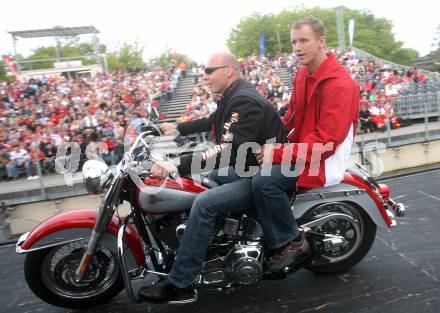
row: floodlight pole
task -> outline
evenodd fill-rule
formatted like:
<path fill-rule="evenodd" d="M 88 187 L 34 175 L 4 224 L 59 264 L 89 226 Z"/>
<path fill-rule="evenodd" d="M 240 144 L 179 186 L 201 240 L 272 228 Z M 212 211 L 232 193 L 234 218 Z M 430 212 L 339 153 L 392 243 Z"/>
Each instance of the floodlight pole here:
<path fill-rule="evenodd" d="M 18 57 L 17 50 L 17 44 L 16 46 L 17 39 L 13 34 L 12 37 L 13 41 L 14 57 L 17 67 L 17 73 L 20 73 L 21 71 L 21 69 Z"/>
<path fill-rule="evenodd" d="M 345 47 L 345 37 L 344 26 L 343 11 L 344 7 L 343 6 L 339 6 L 335 8 L 336 14 L 337 34 L 338 38 L 339 48 Z"/>
<path fill-rule="evenodd" d="M 100 58 L 99 49 L 99 39 L 96 32 L 94 33 L 93 34 L 94 49 L 94 53 L 96 60 L 97 64 L 99 64 L 102 72 L 105 72 L 104 64 L 101 57 Z"/>
<path fill-rule="evenodd" d="M 56 46 L 56 62 L 59 63 L 60 61 L 61 56 L 60 49 L 60 38 L 57 36 L 55 36 Z"/>

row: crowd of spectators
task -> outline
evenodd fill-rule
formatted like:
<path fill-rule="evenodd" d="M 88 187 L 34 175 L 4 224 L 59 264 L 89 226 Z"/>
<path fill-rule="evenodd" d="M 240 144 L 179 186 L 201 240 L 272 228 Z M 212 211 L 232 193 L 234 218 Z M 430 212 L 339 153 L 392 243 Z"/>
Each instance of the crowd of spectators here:
<path fill-rule="evenodd" d="M 424 74 L 416 68 L 392 67 L 379 59 L 363 58 L 359 56 L 352 50 L 339 51 L 334 48 L 332 51 L 340 62 L 349 72 L 358 85 L 361 93 L 360 110 L 360 131 L 369 132 L 386 129 L 388 118 L 391 128 L 398 128 L 405 122 L 394 113 L 395 99 L 399 96 L 404 96 L 414 94 L 418 92 L 434 92 L 438 90 L 430 90 L 431 85 Z M 264 57 L 251 56 L 240 60 L 242 71 L 242 76 L 254 84 L 259 93 L 267 98 L 275 107 L 282 117 L 285 113 L 286 105 L 290 98 L 290 86 L 285 84 L 279 79 L 276 69 L 285 67 L 290 75 L 295 75 L 297 68 L 297 61 L 294 54 L 287 55 L 278 55 L 270 60 Z M 203 79 L 203 65 L 192 68 L 192 75 L 195 86 L 185 112 L 183 112 L 176 122 L 184 122 L 206 116 L 215 110 L 215 99 Z"/>
<path fill-rule="evenodd" d="M 260 94 L 267 98 L 274 106 L 280 115 L 284 115 L 286 110 L 286 105 L 290 98 L 290 94 L 289 87 L 284 84 L 279 77 L 276 71 L 277 68 L 287 66 L 284 57 L 279 57 L 272 61 L 264 57 L 251 56 L 244 59 L 239 59 L 242 77 L 245 78 L 253 84 Z M 177 119 L 178 123 L 184 122 L 200 118 L 208 115 L 215 111 L 216 107 L 216 96 L 211 93 L 204 77 L 204 65 L 200 65 L 192 67 L 192 78 L 195 85 L 192 91 L 190 99 L 185 111 L 181 113 L 181 117 Z"/>
<path fill-rule="evenodd" d="M 340 51 L 332 49 L 338 60 L 347 70 L 358 85 L 361 93 L 360 110 L 360 132 L 371 132 L 377 130 L 385 131 L 389 120 L 390 128 L 398 128 L 409 121 L 398 117 L 394 112 L 395 102 L 398 96 L 406 96 L 416 94 L 420 92 L 437 92 L 439 88 L 433 85 L 421 71 L 414 67 L 410 68 L 391 66 L 379 59 L 375 59 L 359 56 L 352 50 L 346 50 Z M 290 85 L 285 85 L 279 78 L 276 70 L 284 67 L 291 76 L 295 75 L 297 68 L 297 61 L 294 54 L 278 55 L 270 60 L 264 57 L 251 56 L 240 60 L 242 75 L 252 83 L 261 95 L 265 96 L 275 107 L 282 117 L 285 113 L 286 105 L 290 98 Z M 177 122 L 184 122 L 206 116 L 215 110 L 215 98 L 209 91 L 203 78 L 203 65 L 192 68 L 192 75 L 195 86 L 190 100 L 185 112 L 183 112 Z"/>
<path fill-rule="evenodd" d="M 344 65 L 358 85 L 361 93 L 360 108 L 360 125 L 361 131 L 366 133 L 378 130 L 386 131 L 388 120 L 391 128 L 397 128 L 401 127 L 404 121 L 395 114 L 394 110 L 397 97 L 414 95 L 420 92 L 436 92 L 436 88 L 421 71 L 414 67 L 408 68 L 391 66 L 383 62 L 379 59 L 363 58 L 357 55 L 353 50 L 339 51 L 334 50 L 340 63 Z"/>
<path fill-rule="evenodd" d="M 110 164 L 116 164 L 123 156 L 123 138 L 126 128 L 132 120 L 138 117 L 143 118 L 159 114 L 161 105 L 172 98 L 181 78 L 181 69 L 175 65 L 168 67 L 150 67 L 145 70 L 131 73 L 119 71 L 90 78 L 69 79 L 64 77 L 43 77 L 26 81 L 0 82 L 0 175 L 10 180 L 16 179 L 20 173 L 25 173 L 29 180 L 38 177 L 36 162 L 38 159 L 42 173 L 54 172 L 55 168 L 54 160 L 59 146 L 65 142 L 76 142 L 81 148 L 81 164 L 86 158 L 85 149 L 90 142 L 105 142 L 108 148 L 99 150 L 99 155 Z"/>
<path fill-rule="evenodd" d="M 143 71 L 131 72 L 118 71 L 89 78 L 70 79 L 63 77 L 43 77 L 26 81 L 0 82 L 0 175 L 12 181 L 24 172 L 29 180 L 38 177 L 36 164 L 37 159 L 43 174 L 55 171 L 55 157 L 59 146 L 65 142 L 76 142 L 81 148 L 81 163 L 86 160 L 85 148 L 92 142 L 105 142 L 107 149 L 99 149 L 99 156 L 110 164 L 116 164 L 122 157 L 124 149 L 123 144 L 123 137 L 127 127 L 133 119 L 150 117 L 161 118 L 160 109 L 163 104 L 171 99 L 182 77 L 191 76 L 194 86 L 186 109 L 176 121 L 179 123 L 207 116 L 216 110 L 216 96 L 211 93 L 204 79 L 204 65 L 195 65 L 189 68 L 186 64 L 182 63 L 178 65 L 165 67 L 149 67 Z M 402 120 L 393 113 L 394 100 L 399 96 L 411 94 L 418 91 L 430 92 L 425 75 L 415 68 L 394 68 L 377 60 L 359 57 L 353 50 L 341 51 L 333 50 L 340 63 L 347 69 L 360 88 L 361 95 L 360 106 L 360 132 L 370 132 L 386 128 L 388 120 L 391 127 L 396 128 L 401 126 Z M 253 55 L 240 60 L 242 76 L 252 83 L 261 95 L 265 96 L 282 117 L 286 111 L 286 105 L 290 99 L 291 82 L 285 83 L 280 79 L 277 69 L 285 68 L 292 77 L 298 68 L 296 58 L 293 54 L 279 55 L 272 59 Z"/>

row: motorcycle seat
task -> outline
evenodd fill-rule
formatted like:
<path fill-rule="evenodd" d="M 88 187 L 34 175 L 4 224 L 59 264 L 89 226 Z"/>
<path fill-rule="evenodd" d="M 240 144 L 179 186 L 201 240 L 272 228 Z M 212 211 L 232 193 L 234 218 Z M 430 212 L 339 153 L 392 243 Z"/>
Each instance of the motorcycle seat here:
<path fill-rule="evenodd" d="M 302 194 L 307 192 L 311 190 L 312 189 L 314 188 L 297 187 L 297 188 L 293 194 L 295 194 L 293 195 Z"/>

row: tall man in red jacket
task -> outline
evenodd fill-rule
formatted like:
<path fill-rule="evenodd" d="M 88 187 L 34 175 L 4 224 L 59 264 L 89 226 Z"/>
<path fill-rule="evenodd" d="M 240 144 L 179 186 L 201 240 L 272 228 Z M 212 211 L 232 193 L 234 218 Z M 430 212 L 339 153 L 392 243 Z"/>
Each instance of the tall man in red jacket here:
<path fill-rule="evenodd" d="M 252 179 L 253 195 L 264 233 L 266 243 L 273 253 L 269 263 L 269 269 L 276 271 L 301 260 L 310 254 L 310 247 L 303 234 L 299 233 L 297 224 L 291 210 L 287 193 L 297 186 L 309 188 L 327 186 L 340 183 L 347 167 L 358 119 L 359 89 L 345 69 L 338 63 L 333 54 L 326 52 L 326 40 L 324 26 L 319 20 L 309 18 L 293 23 L 291 34 L 293 50 L 302 66 L 296 75 L 288 111 L 283 119 L 289 143 L 279 146 L 265 145 L 256 156 L 262 168 Z"/>

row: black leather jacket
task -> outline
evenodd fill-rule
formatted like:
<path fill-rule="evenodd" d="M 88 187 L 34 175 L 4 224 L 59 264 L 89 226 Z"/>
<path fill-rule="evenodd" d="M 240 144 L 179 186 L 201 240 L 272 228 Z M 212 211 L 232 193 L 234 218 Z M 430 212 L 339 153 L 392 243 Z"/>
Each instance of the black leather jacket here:
<path fill-rule="evenodd" d="M 213 161 L 212 158 L 215 158 L 215 168 L 239 165 L 242 167 L 244 161 L 244 170 L 247 171 L 249 167 L 258 165 L 255 155 L 250 147 L 245 149 L 246 153 L 240 153 L 245 160 L 237 160 L 237 153 L 242 144 L 253 142 L 261 146 L 266 143 L 268 139 L 272 139 L 272 143 L 282 143 L 286 142 L 286 137 L 283 124 L 278 114 L 268 100 L 258 94 L 254 86 L 245 80 L 239 79 L 229 86 L 218 103 L 217 110 L 207 117 L 192 121 L 179 124 L 177 128 L 180 134 L 184 136 L 193 133 L 210 131 L 215 139 L 216 146 L 203 153 L 194 155 L 185 155 L 180 157 L 179 174 L 183 176 L 191 174 L 197 174 L 197 170 L 191 172 L 191 162 L 201 162 L 201 168 Z M 227 161 L 221 159 L 221 155 L 228 149 L 231 149 L 230 156 Z"/>

